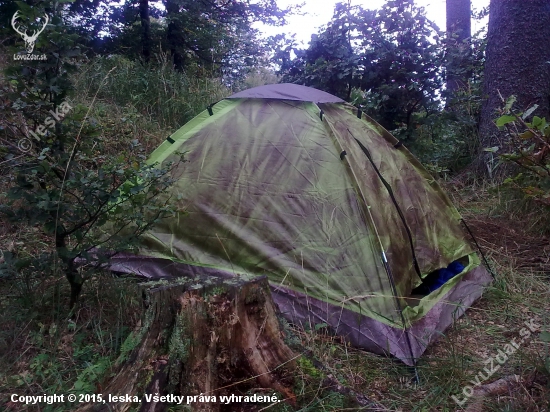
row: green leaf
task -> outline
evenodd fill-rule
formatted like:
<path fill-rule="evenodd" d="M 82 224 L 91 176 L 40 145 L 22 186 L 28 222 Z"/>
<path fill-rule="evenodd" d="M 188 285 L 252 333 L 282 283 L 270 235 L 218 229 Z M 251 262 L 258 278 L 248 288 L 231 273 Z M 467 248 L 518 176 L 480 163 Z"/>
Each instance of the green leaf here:
<path fill-rule="evenodd" d="M 505 107 L 505 112 L 508 113 L 513 105 L 516 101 L 517 99 L 515 95 L 512 95 L 507 99 Z"/>
<path fill-rule="evenodd" d="M 532 131 L 527 130 L 519 135 L 520 138 L 523 139 L 529 139 L 533 137 L 534 135 Z"/>
<path fill-rule="evenodd" d="M 328 327 L 327 326 L 327 324 L 325 323 L 319 323 L 321 324 L 316 324 L 315 326 L 315 330 L 317 331 L 321 329 L 322 328 Z"/>
<path fill-rule="evenodd" d="M 493 146 L 495 147 L 485 148 L 482 150 L 485 152 L 489 152 L 494 153 L 498 151 L 499 149 L 499 147 L 497 146 Z"/>
<path fill-rule="evenodd" d="M 56 227 L 55 222 L 51 221 L 49 221 L 44 224 L 44 230 L 47 234 L 51 234 L 55 233 L 55 229 Z"/>
<path fill-rule="evenodd" d="M 498 128 L 502 127 L 507 124 L 512 123 L 516 120 L 516 117 L 511 115 L 504 115 L 502 116 L 496 120 L 496 124 Z"/>
<path fill-rule="evenodd" d="M 14 264 L 14 266 L 16 270 L 20 270 L 26 268 L 30 266 L 32 262 L 31 259 L 24 258 L 26 259 L 17 259 Z"/>

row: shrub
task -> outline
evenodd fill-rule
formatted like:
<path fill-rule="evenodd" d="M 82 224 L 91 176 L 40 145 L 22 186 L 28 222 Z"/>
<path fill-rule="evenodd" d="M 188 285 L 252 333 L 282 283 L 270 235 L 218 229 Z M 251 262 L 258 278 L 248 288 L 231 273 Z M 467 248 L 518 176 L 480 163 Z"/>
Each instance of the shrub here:
<path fill-rule="evenodd" d="M 515 164 L 517 167 L 515 176 L 507 178 L 503 183 L 507 186 L 520 191 L 528 199 L 532 200 L 550 210 L 550 125 L 546 119 L 535 115 L 528 121 L 532 113 L 539 107 L 534 105 L 523 113 L 517 113 L 511 109 L 516 98 L 512 96 L 506 103 L 502 114 L 496 121 L 497 128 L 505 128 L 508 132 L 508 152 L 499 156 L 503 161 Z"/>

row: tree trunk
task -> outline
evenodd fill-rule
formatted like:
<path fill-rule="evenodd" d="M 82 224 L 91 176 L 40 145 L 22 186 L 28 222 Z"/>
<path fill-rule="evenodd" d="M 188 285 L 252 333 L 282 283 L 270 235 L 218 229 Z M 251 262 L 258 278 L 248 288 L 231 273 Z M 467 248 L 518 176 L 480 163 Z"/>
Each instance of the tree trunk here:
<path fill-rule="evenodd" d="M 504 107 L 498 93 L 505 99 L 512 95 L 516 95 L 517 99 L 515 107 L 517 111 L 523 111 L 535 104 L 540 106 L 534 114 L 548 118 L 550 103 L 550 50 L 547 43 L 550 36 L 550 5 L 547 0 L 491 0 L 486 55 L 484 90 L 485 101 L 482 109 L 479 133 L 481 148 L 499 147 L 498 153 L 506 153 L 508 146 L 505 132 L 497 130 L 494 121 L 498 116 L 497 109 Z M 473 165 L 476 171 L 490 177 L 502 177 L 507 173 L 505 169 L 493 170 L 491 157 L 493 153 L 481 152 Z"/>
<path fill-rule="evenodd" d="M 141 23 L 142 31 L 142 51 L 143 57 L 146 62 L 149 62 L 151 53 L 151 42 L 150 27 L 149 4 L 149 0 L 139 0 L 139 7 Z"/>
<path fill-rule="evenodd" d="M 283 342 L 267 279 L 263 277 L 249 281 L 239 278 L 195 281 L 178 279 L 169 284 L 165 281 L 157 282 L 145 289 L 143 295 L 146 308 L 141 327 L 132 333 L 124 343 L 118 363 L 118 372 L 102 392 L 106 394 L 138 396 L 141 411 L 164 411 L 171 405 L 167 402 L 148 400 L 146 394 L 171 395 L 183 396 L 183 405 L 189 405 L 193 411 L 207 411 L 240 410 L 239 404 L 247 403 L 244 399 L 227 403 L 221 402 L 221 397 L 234 395 L 245 396 L 247 390 L 259 385 L 262 389 L 259 395 L 275 396 L 292 404 L 295 400 L 290 373 L 294 368 L 297 355 Z M 94 411 L 126 410 L 131 407 L 137 407 L 136 403 L 109 403 L 108 397 L 105 404 L 84 406 L 81 410 Z M 263 408 L 273 402 L 264 400 Z"/>
<path fill-rule="evenodd" d="M 76 264 L 74 257 L 70 257 L 67 252 L 66 243 L 67 234 L 63 229 L 59 229 L 59 232 L 56 233 L 56 248 L 58 255 L 64 266 L 65 276 L 70 285 L 71 290 L 70 297 L 69 308 L 73 309 L 77 302 L 84 282 Z"/>
<path fill-rule="evenodd" d="M 70 290 L 71 288 L 69 307 L 72 310 L 75 306 L 78 300 L 83 286 L 84 280 L 80 273 L 74 258 L 68 257 L 61 252 L 59 254 L 61 259 L 65 266 L 65 275 L 70 285 Z"/>
<path fill-rule="evenodd" d="M 447 87 L 447 92 L 451 96 L 459 90 L 465 88 L 468 82 L 469 74 L 467 66 L 467 62 L 470 52 L 469 48 L 471 35 L 471 0 L 446 0 L 447 56 L 447 61 L 446 65 L 447 77 L 446 83 Z"/>
<path fill-rule="evenodd" d="M 167 21 L 168 19 L 167 34 L 167 41 L 171 52 L 174 68 L 178 71 L 183 71 L 184 67 L 184 57 L 182 54 L 182 41 L 181 37 L 183 34 L 181 24 L 179 24 L 178 16 L 180 12 L 178 4 L 173 0 L 166 0 L 165 2 Z"/>

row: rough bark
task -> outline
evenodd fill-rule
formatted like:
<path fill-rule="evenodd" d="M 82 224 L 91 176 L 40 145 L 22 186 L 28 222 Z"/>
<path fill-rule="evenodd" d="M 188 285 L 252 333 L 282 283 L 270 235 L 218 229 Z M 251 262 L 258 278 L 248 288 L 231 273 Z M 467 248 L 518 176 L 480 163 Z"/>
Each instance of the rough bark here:
<path fill-rule="evenodd" d="M 469 73 L 467 67 L 464 67 L 462 63 L 466 60 L 469 54 L 469 40 L 471 37 L 471 0 L 446 0 L 446 25 L 448 42 L 447 53 L 447 77 L 446 81 L 447 91 L 451 94 L 453 94 L 468 84 Z"/>
<path fill-rule="evenodd" d="M 507 149 L 507 139 L 504 131 L 499 131 L 493 122 L 498 116 L 498 109 L 503 106 L 499 93 L 505 99 L 512 95 L 517 95 L 516 110 L 523 111 L 535 104 L 540 106 L 534 114 L 548 117 L 550 105 L 550 50 L 547 43 L 550 36 L 550 3 L 546 0 L 491 0 L 486 55 L 484 94 L 485 101 L 482 109 L 479 132 L 481 148 L 499 146 L 499 153 L 505 153 Z M 491 170 L 491 153 L 481 151 L 474 165 L 475 171 L 490 177 L 501 177 L 506 174 L 506 170 Z"/>
<path fill-rule="evenodd" d="M 56 247 L 60 258 L 64 265 L 65 276 L 69 283 L 71 288 L 69 308 L 73 309 L 77 302 L 83 285 L 83 280 L 80 274 L 74 258 L 67 255 L 66 250 L 66 242 L 67 234 L 60 231 L 59 233 L 56 233 Z"/>
<path fill-rule="evenodd" d="M 183 40 L 182 38 L 183 34 L 183 29 L 179 23 L 178 16 L 180 12 L 177 2 L 170 0 L 166 0 L 165 3 L 168 23 L 167 28 L 167 40 L 170 50 L 174 67 L 177 71 L 183 71 L 185 64 L 183 55 L 181 51 Z"/>
<path fill-rule="evenodd" d="M 144 60 L 147 62 L 150 60 L 151 50 L 150 20 L 149 11 L 149 0 L 139 0 L 139 6 L 140 16 L 142 31 L 142 52 Z"/>
<path fill-rule="evenodd" d="M 279 393 L 278 397 L 291 403 L 295 402 L 289 371 L 294 369 L 297 356 L 281 339 L 281 334 L 267 280 L 264 276 L 250 281 L 238 278 L 227 280 L 176 281 L 157 284 L 144 289 L 145 312 L 141 326 L 125 342 L 119 362 L 119 371 L 102 392 L 106 394 L 138 396 L 141 402 L 140 411 L 156 412 L 166 410 L 169 404 L 161 402 L 147 401 L 145 394 L 192 396 L 216 396 L 216 402 L 190 402 L 192 411 L 213 411 L 236 410 L 237 404 L 220 405 L 221 395 L 242 394 L 253 387 L 262 387 L 264 394 Z M 136 407 L 135 403 L 108 403 L 84 406 L 81 410 L 121 411 Z"/>

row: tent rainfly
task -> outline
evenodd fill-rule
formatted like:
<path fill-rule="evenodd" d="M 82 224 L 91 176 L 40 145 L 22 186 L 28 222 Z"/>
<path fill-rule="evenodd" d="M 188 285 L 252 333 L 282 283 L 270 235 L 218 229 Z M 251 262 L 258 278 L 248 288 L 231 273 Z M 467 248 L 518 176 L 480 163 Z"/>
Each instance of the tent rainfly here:
<path fill-rule="evenodd" d="M 461 216 L 436 181 L 396 138 L 359 110 L 333 95 L 308 87 L 292 84 L 278 84 L 256 87 L 233 95 L 211 106 L 169 137 L 152 154 L 148 162 L 158 164 L 178 159 L 184 153 L 185 160 L 173 170 L 174 185 L 170 190 L 178 211 L 173 218 L 163 220 L 144 235 L 138 255 L 118 255 L 112 260 L 111 270 L 155 278 L 209 274 L 213 276 L 267 275 L 275 301 L 284 316 L 294 323 L 324 324 L 353 344 L 379 354 L 391 354 L 411 366 L 435 339 L 481 295 L 492 279 L 482 266 L 460 223 Z"/>

